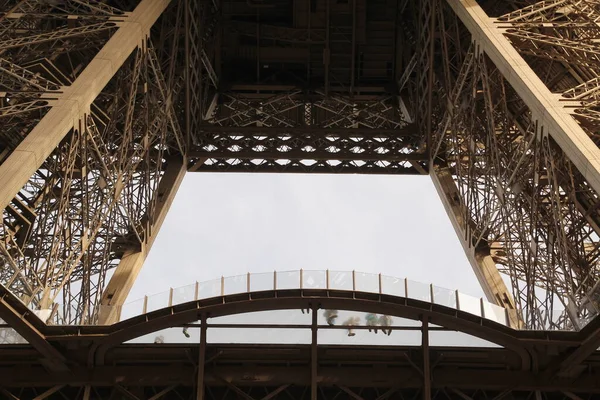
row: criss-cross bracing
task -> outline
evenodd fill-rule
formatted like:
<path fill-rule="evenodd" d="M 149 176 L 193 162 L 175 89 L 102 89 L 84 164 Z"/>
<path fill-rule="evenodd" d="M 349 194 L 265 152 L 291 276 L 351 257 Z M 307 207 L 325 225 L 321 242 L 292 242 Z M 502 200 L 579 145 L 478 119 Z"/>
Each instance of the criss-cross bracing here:
<path fill-rule="evenodd" d="M 600 5 L 594 0 L 418 0 L 165 0 L 53 1 L 7 0 L 0 2 L 0 134 L 0 282 L 34 310 L 40 310 L 50 323 L 112 324 L 138 274 L 186 171 L 304 173 L 430 174 L 488 300 L 514 311 L 523 328 L 545 327 L 554 324 L 577 330 L 597 314 L 600 293 L 598 193 L 600 189 Z"/>

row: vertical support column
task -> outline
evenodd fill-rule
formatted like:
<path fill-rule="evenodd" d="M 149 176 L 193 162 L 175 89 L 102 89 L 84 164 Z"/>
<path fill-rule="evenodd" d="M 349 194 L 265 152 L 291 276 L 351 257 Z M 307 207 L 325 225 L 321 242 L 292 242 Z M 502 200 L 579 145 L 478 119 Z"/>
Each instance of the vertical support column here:
<path fill-rule="evenodd" d="M 190 71 L 191 65 L 190 50 L 191 52 L 190 39 L 190 15 L 189 4 L 185 3 L 184 8 L 184 21 L 185 33 L 184 42 L 186 66 L 184 73 L 185 75 L 185 129 L 186 147 L 187 149 L 191 148 L 191 83 L 191 76 Z"/>
<path fill-rule="evenodd" d="M 423 362 L 423 400 L 431 400 L 431 376 L 430 365 L 429 342 L 429 318 L 425 314 L 422 318 L 422 340 Z"/>
<path fill-rule="evenodd" d="M 326 0 L 326 36 L 324 54 L 323 58 L 325 71 L 324 70 L 325 78 L 324 76 L 325 82 L 325 95 L 328 96 L 329 94 L 329 86 L 330 78 L 329 74 L 331 54 L 330 45 L 330 0 Z"/>
<path fill-rule="evenodd" d="M 311 329 L 312 333 L 311 348 L 311 400 L 317 400 L 317 380 L 318 356 L 317 349 L 318 327 L 317 322 L 318 324 L 318 308 L 316 305 L 312 305 L 312 322 Z"/>
<path fill-rule="evenodd" d="M 204 400 L 204 377 L 206 357 L 206 351 L 207 329 L 206 315 L 202 313 L 200 320 L 201 324 L 199 354 L 198 360 L 197 383 L 197 393 L 196 400 Z"/>

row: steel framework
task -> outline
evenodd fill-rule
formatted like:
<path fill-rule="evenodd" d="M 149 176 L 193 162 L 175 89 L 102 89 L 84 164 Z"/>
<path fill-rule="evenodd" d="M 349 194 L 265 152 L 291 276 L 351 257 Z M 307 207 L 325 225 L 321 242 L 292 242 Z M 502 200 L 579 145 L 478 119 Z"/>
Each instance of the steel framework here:
<path fill-rule="evenodd" d="M 598 313 L 600 244 L 599 231 L 600 151 L 597 146 L 600 123 L 600 8 L 594 0 L 351 0 L 347 1 L 219 0 L 61 0 L 53 1 L 7 0 L 0 2 L 0 134 L 0 282 L 32 308 L 46 312 L 49 321 L 72 324 L 105 324 L 115 321 L 113 310 L 125 301 L 186 171 L 430 174 L 489 301 L 517 311 L 523 327 L 532 328 L 566 323 L 576 330 Z"/>
<path fill-rule="evenodd" d="M 226 399 L 330 399 L 461 399 L 465 400 L 497 398 L 522 399 L 595 399 L 600 392 L 599 373 L 600 319 L 596 319 L 580 331 L 555 332 L 516 330 L 442 306 L 433 306 L 423 301 L 374 293 L 308 289 L 279 290 L 227 295 L 159 309 L 115 325 L 77 326 L 46 325 L 9 292 L 2 288 L 1 316 L 12 322 L 32 345 L 0 346 L 0 394 L 9 399 Z M 370 346 L 322 344 L 318 334 L 323 330 L 333 330 L 343 337 L 346 326 L 319 325 L 318 313 L 331 307 L 341 310 L 374 312 L 418 321 L 418 324 L 392 323 L 392 335 L 400 336 L 407 331 L 417 332 L 420 342 L 418 346 Z M 240 338 L 257 329 L 307 331 L 305 344 L 223 344 L 224 340 L 209 341 L 207 333 L 213 329 L 235 330 Z M 284 309 L 289 313 L 309 313 L 301 324 L 267 324 L 253 313 L 254 324 L 217 323 L 219 317 L 260 311 L 267 312 Z M 439 347 L 429 343 L 434 333 L 447 333 L 448 329 L 468 333 L 496 344 L 501 347 Z M 166 327 L 178 327 L 176 337 L 169 343 L 122 343 L 148 334 L 159 335 Z M 199 330 L 198 338 L 190 342 L 181 335 L 181 327 Z M 360 325 L 358 334 L 378 336 L 367 331 L 371 327 Z"/>

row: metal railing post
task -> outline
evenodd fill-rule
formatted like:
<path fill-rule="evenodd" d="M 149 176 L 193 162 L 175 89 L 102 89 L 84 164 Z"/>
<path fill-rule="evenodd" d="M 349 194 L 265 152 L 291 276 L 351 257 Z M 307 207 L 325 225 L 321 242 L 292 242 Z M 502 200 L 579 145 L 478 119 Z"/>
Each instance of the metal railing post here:
<path fill-rule="evenodd" d="M 485 318 L 485 314 L 484 301 L 482 297 L 480 297 L 480 307 L 481 317 L 484 318 Z"/>
<path fill-rule="evenodd" d="M 431 303 L 435 303 L 434 294 L 433 284 L 430 284 L 430 301 Z"/>
<path fill-rule="evenodd" d="M 456 304 L 456 308 L 457 310 L 461 310 L 460 307 L 459 294 L 458 290 L 455 290 Z"/>

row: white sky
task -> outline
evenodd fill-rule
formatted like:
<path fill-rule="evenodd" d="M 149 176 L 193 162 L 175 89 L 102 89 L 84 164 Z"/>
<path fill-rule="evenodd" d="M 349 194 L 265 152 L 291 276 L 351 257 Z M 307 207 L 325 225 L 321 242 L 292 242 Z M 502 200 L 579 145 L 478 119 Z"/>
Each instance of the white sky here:
<path fill-rule="evenodd" d="M 483 294 L 429 177 L 425 176 L 303 175 L 281 174 L 219 174 L 189 173 L 185 178 L 142 271 L 133 288 L 128 301 L 193 283 L 250 272 L 265 272 L 304 269 L 354 270 L 402 277 L 451 289 L 479 297 Z"/>

